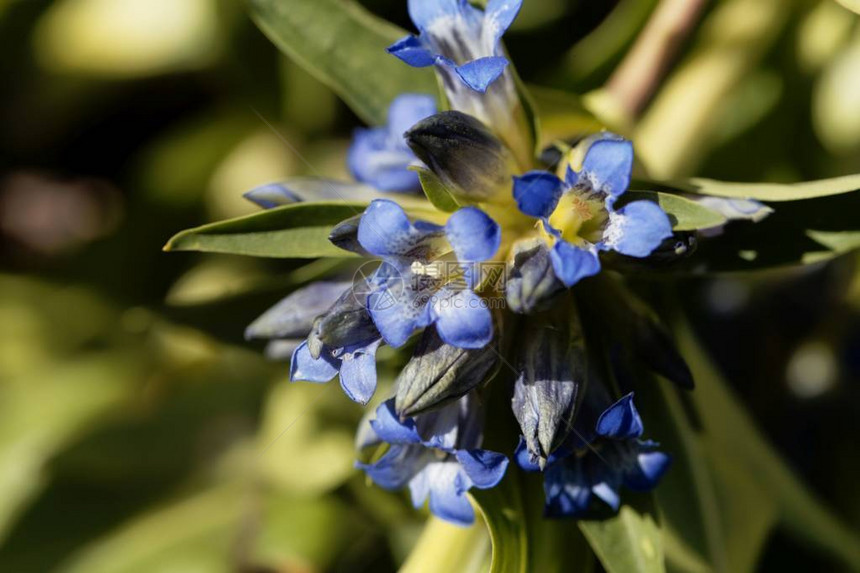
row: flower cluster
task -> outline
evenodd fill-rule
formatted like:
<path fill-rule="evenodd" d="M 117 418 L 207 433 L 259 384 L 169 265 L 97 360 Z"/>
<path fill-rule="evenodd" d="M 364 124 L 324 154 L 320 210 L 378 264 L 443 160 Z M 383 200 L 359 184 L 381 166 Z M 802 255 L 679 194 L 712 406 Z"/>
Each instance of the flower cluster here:
<path fill-rule="evenodd" d="M 401 193 L 375 197 L 360 216 L 337 225 L 330 236 L 335 245 L 381 262 L 372 273 L 351 283 L 322 281 L 296 291 L 250 326 L 247 336 L 271 339 L 269 354 L 279 357 L 292 348 L 290 379 L 322 383 L 337 378 L 349 398 L 367 405 L 377 389 L 376 352 L 384 344 L 395 349 L 412 345 L 412 357 L 395 380 L 391 397 L 376 409 L 376 416 L 360 434 L 361 449 L 376 446 L 375 455 L 358 464 L 376 484 L 388 489 L 408 488 L 416 508 L 428 500 L 433 514 L 459 524 L 469 524 L 475 515 L 465 493 L 472 488 L 490 488 L 502 481 L 508 462 L 503 454 L 480 449 L 483 431 L 481 405 L 492 391 L 508 399 L 521 436 L 520 447 L 509 449 L 524 470 L 544 472 L 548 515 L 577 517 L 589 513 L 596 498 L 617 510 L 621 485 L 638 490 L 652 488 L 669 464 L 655 443 L 640 440 L 643 425 L 629 394 L 619 399 L 621 385 L 590 358 L 617 345 L 655 371 L 689 386 L 689 374 L 668 337 L 647 313 L 621 311 L 624 328 L 587 329 L 583 307 L 601 307 L 608 289 L 626 290 L 612 277 L 602 277 L 593 301 L 584 285 L 615 257 L 642 260 L 674 239 L 670 219 L 657 203 L 627 196 L 634 164 L 632 143 L 612 133 L 597 133 L 562 151 L 557 165 L 540 164 L 501 38 L 518 13 L 521 1 L 490 0 L 483 12 L 464 0 L 409 0 L 409 12 L 419 32 L 394 44 L 388 51 L 411 66 L 435 66 L 450 109 L 438 113 L 428 97 L 405 95 L 392 102 L 388 126 L 357 131 L 347 162 L 357 181 L 381 192 L 411 192 L 423 187 L 430 201 Z M 250 196 L 264 207 L 274 206 L 270 189 Z M 626 294 L 619 295 L 616 306 L 638 304 Z"/>

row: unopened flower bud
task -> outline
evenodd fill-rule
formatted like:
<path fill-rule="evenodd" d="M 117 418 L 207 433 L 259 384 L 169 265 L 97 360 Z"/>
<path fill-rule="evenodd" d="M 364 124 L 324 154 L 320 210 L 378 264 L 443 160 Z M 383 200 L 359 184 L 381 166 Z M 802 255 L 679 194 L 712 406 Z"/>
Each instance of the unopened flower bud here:
<path fill-rule="evenodd" d="M 465 349 L 445 344 L 433 328 L 428 328 L 424 332 L 410 361 L 401 372 L 396 382 L 395 408 L 399 416 L 412 416 L 443 405 L 460 397 L 489 379 L 498 363 L 498 350 L 491 344 L 479 349 Z"/>
<path fill-rule="evenodd" d="M 495 135 L 482 123 L 473 117 L 457 111 L 447 111 L 429 117 L 417 123 L 405 135 L 408 144 L 418 158 L 422 160 L 457 197 L 472 202 L 487 201 L 510 192 L 510 179 L 515 163 L 509 151 Z"/>

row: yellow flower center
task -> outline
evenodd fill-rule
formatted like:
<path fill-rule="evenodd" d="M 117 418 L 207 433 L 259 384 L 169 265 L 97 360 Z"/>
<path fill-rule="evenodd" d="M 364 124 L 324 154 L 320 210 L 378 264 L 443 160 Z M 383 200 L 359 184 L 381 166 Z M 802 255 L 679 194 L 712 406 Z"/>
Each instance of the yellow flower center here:
<path fill-rule="evenodd" d="M 558 205 L 549 218 L 549 223 L 561 233 L 562 239 L 569 243 L 581 246 L 585 243 L 595 243 L 600 241 L 608 215 L 602 201 L 595 199 L 588 199 L 578 196 L 575 190 L 563 195 L 559 201 Z M 553 243 L 555 238 L 544 228 L 542 233 Z"/>

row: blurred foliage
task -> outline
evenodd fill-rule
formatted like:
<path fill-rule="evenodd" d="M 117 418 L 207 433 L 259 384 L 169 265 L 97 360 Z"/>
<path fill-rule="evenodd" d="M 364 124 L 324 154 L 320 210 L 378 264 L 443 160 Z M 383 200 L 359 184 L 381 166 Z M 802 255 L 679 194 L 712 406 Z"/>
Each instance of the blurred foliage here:
<path fill-rule="evenodd" d="M 489 563 L 489 536 L 482 524 L 465 531 L 431 520 L 426 529 L 405 498 L 371 488 L 351 469 L 353 431 L 362 414 L 335 386 L 288 385 L 285 365 L 265 363 L 257 346 L 241 340 L 244 326 L 289 291 L 332 267 L 290 259 L 247 259 L 195 253 L 163 254 L 161 247 L 176 230 L 254 212 L 240 194 L 260 184 L 299 175 L 347 176 L 342 156 L 352 129 L 362 123 L 329 88 L 277 52 L 237 3 L 226 0 L 8 0 L 0 3 L 0 61 L 4 73 L 0 115 L 0 572 L 393 571 L 417 548 L 404 569 L 480 571 Z M 655 174 L 693 174 L 725 180 L 791 182 L 860 172 L 860 25 L 850 0 L 720 0 L 712 3 L 632 135 Z M 851 254 L 828 263 L 758 275 L 684 280 L 676 289 L 707 352 L 787 461 L 845 521 L 860 527 L 860 485 L 857 481 L 860 391 L 860 259 Z M 559 89 L 586 93 L 602 86 L 646 22 L 656 1 L 528 1 L 506 44 L 524 80 L 533 85 L 548 140 L 593 129 L 594 117 Z M 776 498 L 792 488 L 783 478 L 761 483 L 764 467 L 744 473 L 731 463 L 721 464 L 710 508 L 744 516 L 745 530 L 731 532 L 728 570 L 832 570 L 836 564 L 769 527 L 786 509 Z M 741 455 L 767 465 L 744 423 L 706 417 L 710 394 L 697 395 L 704 425 L 725 424 L 726 444 L 695 443 L 685 447 L 752 448 Z M 678 570 L 697 570 L 702 547 L 683 547 L 670 535 L 661 547 Z M 366 0 L 366 9 L 407 29 L 405 1 Z M 546 530 L 543 537 L 575 547 L 582 535 Z M 620 514 L 625 526 L 647 528 L 646 517 Z M 445 539 L 464 548 L 444 555 L 433 549 Z M 541 571 L 559 566 L 518 557 Z M 707 369 L 708 356 L 693 359 L 694 371 Z M 790 528 L 814 527 L 802 519 L 788 522 Z M 586 526 L 589 540 L 605 532 Z M 649 284 L 659 299 L 663 284 Z"/>

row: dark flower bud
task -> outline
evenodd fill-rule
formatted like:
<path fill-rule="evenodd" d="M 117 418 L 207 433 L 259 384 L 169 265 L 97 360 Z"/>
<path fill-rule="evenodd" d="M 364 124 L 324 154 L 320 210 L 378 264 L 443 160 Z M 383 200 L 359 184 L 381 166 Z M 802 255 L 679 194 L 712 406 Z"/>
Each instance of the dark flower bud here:
<path fill-rule="evenodd" d="M 542 467 L 551 453 L 565 441 L 572 429 L 578 402 L 584 388 L 587 374 L 585 345 L 578 316 L 565 302 L 563 313 L 559 307 L 544 314 L 532 316 L 527 321 L 523 337 L 524 343 L 519 362 L 519 374 L 515 383 L 512 404 L 514 414 L 519 423 L 530 455 Z"/>
<path fill-rule="evenodd" d="M 358 229 L 362 215 L 360 214 L 343 221 L 338 224 L 331 230 L 328 238 L 330 242 L 338 248 L 364 256 L 371 256 L 360 244 L 358 240 Z"/>
<path fill-rule="evenodd" d="M 350 283 L 339 281 L 318 281 L 295 291 L 268 310 L 251 324 L 245 331 L 246 339 L 265 338 L 271 339 L 292 338 L 304 338 L 312 328 L 315 318 L 328 310 L 337 299 L 350 288 Z"/>
<path fill-rule="evenodd" d="M 563 290 L 564 286 L 557 278 L 552 266 L 548 246 L 541 238 L 528 241 L 523 241 L 514 245 L 514 261 L 509 265 L 508 276 L 505 287 L 505 294 L 508 307 L 514 312 L 521 314 L 530 314 L 537 311 L 544 310 L 551 301 L 554 295 Z"/>
<path fill-rule="evenodd" d="M 376 338 L 380 336 L 366 308 L 367 298 L 370 288 L 369 283 L 362 282 L 347 289 L 327 312 L 316 319 L 308 339 L 308 347 L 311 354 L 314 358 L 318 358 L 323 345 L 333 349 L 350 346 Z"/>
<path fill-rule="evenodd" d="M 469 201 L 486 201 L 506 191 L 510 194 L 510 182 L 515 162 L 509 151 L 495 135 L 482 123 L 473 117 L 457 111 L 447 111 L 429 117 L 417 123 L 405 135 L 408 144 L 418 158 L 424 162 L 454 194 Z"/>
<path fill-rule="evenodd" d="M 464 349 L 445 344 L 441 339 L 434 328 L 429 328 L 424 331 L 411 359 L 401 372 L 396 381 L 395 409 L 400 417 L 412 416 L 441 406 L 461 397 L 490 378 L 498 364 L 498 350 L 491 344 L 479 349 Z"/>

